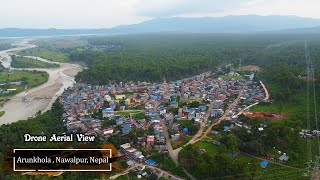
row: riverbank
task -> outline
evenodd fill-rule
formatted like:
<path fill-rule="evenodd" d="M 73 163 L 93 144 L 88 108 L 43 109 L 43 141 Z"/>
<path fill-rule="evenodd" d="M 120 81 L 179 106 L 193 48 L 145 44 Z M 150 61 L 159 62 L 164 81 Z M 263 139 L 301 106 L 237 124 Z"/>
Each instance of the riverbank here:
<path fill-rule="evenodd" d="M 51 109 L 53 103 L 62 93 L 65 89 L 73 85 L 75 81 L 74 80 L 75 75 L 82 70 L 81 66 L 77 64 L 65 63 L 60 63 L 54 62 L 55 63 L 61 66 L 58 68 L 11 68 L 11 62 L 10 55 L 17 53 L 18 51 L 31 48 L 36 47 L 35 45 L 29 44 L 29 40 L 23 40 L 17 43 L 16 42 L 17 47 L 6 50 L 0 52 L 0 58 L 5 67 L 11 69 L 17 70 L 40 71 L 44 71 L 48 73 L 49 77 L 47 82 L 37 87 L 22 92 L 10 98 L 10 99 L 0 110 L 1 111 L 5 111 L 5 113 L 0 119 L 0 125 L 28 119 L 28 118 L 36 115 L 39 111 L 44 112 Z M 54 63 L 53 62 L 45 59 L 39 57 L 29 56 L 27 57 L 50 63 Z"/>

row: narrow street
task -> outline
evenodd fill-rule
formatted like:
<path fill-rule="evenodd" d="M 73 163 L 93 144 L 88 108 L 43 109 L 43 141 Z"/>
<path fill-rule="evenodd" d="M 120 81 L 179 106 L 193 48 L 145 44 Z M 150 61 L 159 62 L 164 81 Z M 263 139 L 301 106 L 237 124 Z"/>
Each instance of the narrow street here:
<path fill-rule="evenodd" d="M 116 179 L 120 176 L 122 176 L 128 174 L 130 170 L 134 170 L 137 166 L 144 166 L 150 169 L 158 171 L 163 173 L 164 176 L 170 178 L 168 179 L 177 180 L 181 180 L 183 179 L 179 177 L 172 174 L 173 173 L 168 172 L 156 167 L 148 165 L 135 162 L 133 166 L 125 170 L 114 175 L 108 178 L 111 179 Z"/>
<path fill-rule="evenodd" d="M 182 147 L 173 150 L 172 147 L 167 130 L 167 128 L 163 121 L 161 120 L 162 127 L 163 127 L 166 138 L 166 142 L 169 154 L 173 161 L 177 164 L 178 164 L 179 153 L 182 149 L 183 147 L 188 145 L 189 144 L 194 144 L 206 137 L 209 132 L 211 132 L 211 129 L 215 126 L 220 124 L 226 117 L 228 112 L 237 105 L 243 93 L 244 88 L 242 88 L 237 98 L 230 104 L 229 105 L 225 112 L 223 116 L 221 117 L 215 122 L 206 130 L 204 134 L 203 133 L 205 126 L 207 123 L 211 112 L 213 107 L 213 103 L 210 103 L 210 105 L 207 112 L 203 122 L 201 123 L 199 131 L 193 136 L 191 140 Z M 183 167 L 183 171 L 193 180 L 196 179 L 185 169 Z"/>

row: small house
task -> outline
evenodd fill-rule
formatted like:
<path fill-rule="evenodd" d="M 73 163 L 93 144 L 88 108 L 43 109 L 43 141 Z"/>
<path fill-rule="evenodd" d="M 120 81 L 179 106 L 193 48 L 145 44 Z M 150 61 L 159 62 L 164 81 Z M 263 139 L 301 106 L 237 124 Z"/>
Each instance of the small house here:
<path fill-rule="evenodd" d="M 178 102 L 176 101 L 172 101 L 171 103 L 170 101 L 170 106 L 173 108 L 178 108 Z"/>
<path fill-rule="evenodd" d="M 269 162 L 265 161 L 262 161 L 261 160 L 260 165 L 262 168 L 266 168 L 268 166 Z"/>

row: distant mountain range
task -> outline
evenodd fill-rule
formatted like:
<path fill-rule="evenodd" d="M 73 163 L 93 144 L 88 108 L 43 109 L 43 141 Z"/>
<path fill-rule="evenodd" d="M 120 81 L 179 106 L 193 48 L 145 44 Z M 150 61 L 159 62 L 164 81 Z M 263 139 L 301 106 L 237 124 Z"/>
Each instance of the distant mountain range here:
<path fill-rule="evenodd" d="M 208 17 L 202 18 L 159 18 L 147 21 L 137 24 L 127 25 L 123 25 L 112 28 L 98 29 L 22 29 L 12 28 L 0 29 L 0 37 L 44 36 L 70 35 L 89 34 L 100 34 L 123 33 L 153 33 L 164 32 L 207 33 L 252 33 L 271 32 L 273 31 L 279 33 L 319 33 L 320 27 L 320 19 L 316 19 L 293 16 L 268 16 L 247 15 L 243 16 Z"/>

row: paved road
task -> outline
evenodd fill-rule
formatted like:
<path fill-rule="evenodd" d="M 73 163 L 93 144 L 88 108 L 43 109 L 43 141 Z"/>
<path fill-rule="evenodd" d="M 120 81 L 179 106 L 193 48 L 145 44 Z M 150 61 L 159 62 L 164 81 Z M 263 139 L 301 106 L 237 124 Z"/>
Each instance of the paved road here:
<path fill-rule="evenodd" d="M 150 169 L 156 170 L 163 173 L 163 175 L 170 179 L 175 180 L 183 180 L 183 179 L 169 172 L 168 172 L 156 167 L 148 165 L 135 162 L 133 166 L 120 173 L 118 173 L 108 178 L 110 179 L 114 179 L 118 178 L 118 177 L 126 174 L 129 173 L 130 170 L 132 170 L 138 166 L 144 166 Z"/>

